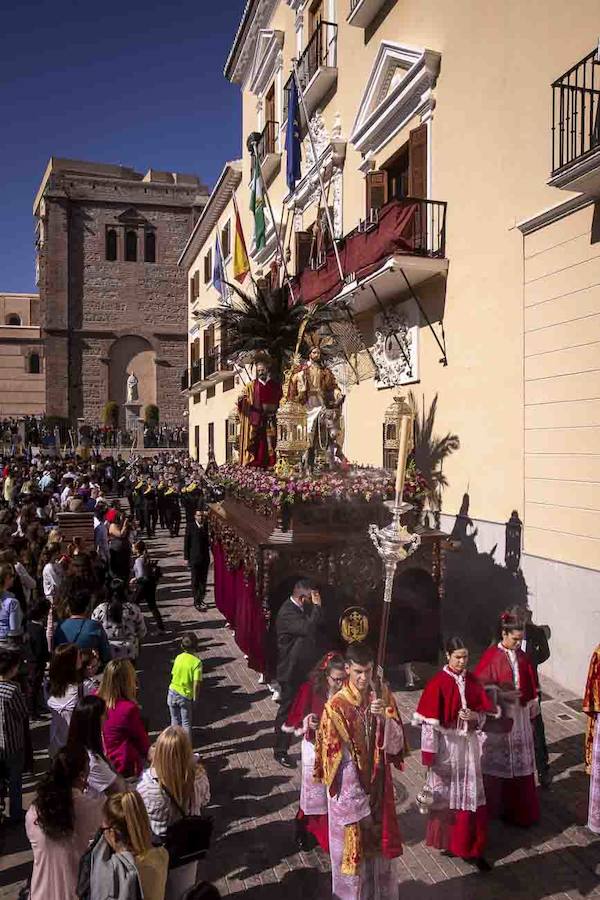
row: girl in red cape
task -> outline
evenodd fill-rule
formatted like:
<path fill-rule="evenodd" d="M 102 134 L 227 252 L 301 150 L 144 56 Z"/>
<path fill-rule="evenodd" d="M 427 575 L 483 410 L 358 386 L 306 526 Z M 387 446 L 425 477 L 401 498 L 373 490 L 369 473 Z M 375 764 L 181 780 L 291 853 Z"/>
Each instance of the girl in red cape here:
<path fill-rule="evenodd" d="M 315 759 L 315 737 L 325 704 L 343 686 L 345 679 L 344 658 L 338 652 L 330 652 L 325 655 L 312 672 L 309 680 L 301 685 L 295 697 L 282 730 L 302 736 L 301 763 L 302 767 L 301 778 L 300 804 L 296 819 L 296 842 L 300 850 L 312 849 L 306 832 L 311 833 L 325 852 L 329 853 L 327 803 L 327 792 L 325 786 L 314 781 L 313 774 Z"/>
<path fill-rule="evenodd" d="M 503 613 L 500 619 L 501 641 L 484 653 L 474 672 L 484 685 L 492 698 L 502 709 L 503 715 L 512 720 L 511 731 L 489 731 L 484 735 L 482 765 L 486 798 L 490 815 L 501 818 L 510 824 L 527 827 L 538 822 L 540 812 L 535 780 L 535 760 L 532 721 L 539 712 L 536 674 L 528 657 L 520 648 L 524 635 L 524 621 L 513 611 Z"/>
<path fill-rule="evenodd" d="M 429 807 L 426 841 L 428 846 L 447 851 L 472 863 L 481 871 L 488 871 L 491 867 L 484 857 L 488 820 L 481 765 L 480 735 L 488 717 L 498 718 L 501 712 L 489 697 L 480 682 L 468 669 L 469 653 L 461 637 L 452 637 L 445 644 L 447 665 L 428 682 L 419 701 L 412 723 L 421 726 L 422 763 L 428 768 L 427 780 Z"/>

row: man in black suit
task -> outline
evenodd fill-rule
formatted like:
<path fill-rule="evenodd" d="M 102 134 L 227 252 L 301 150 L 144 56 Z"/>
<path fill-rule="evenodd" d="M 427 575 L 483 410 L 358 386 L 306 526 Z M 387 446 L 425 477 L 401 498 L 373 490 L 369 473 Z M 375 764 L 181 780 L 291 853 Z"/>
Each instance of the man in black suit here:
<path fill-rule="evenodd" d="M 280 705 L 275 721 L 275 734 L 274 757 L 285 768 L 296 768 L 296 763 L 287 755 L 292 736 L 282 730 L 295 695 L 300 685 L 307 677 L 318 657 L 319 640 L 318 633 L 322 623 L 321 597 L 308 579 L 300 579 L 294 586 L 291 596 L 282 605 L 277 615 L 275 625 L 277 648 L 277 680 L 280 686 Z"/>
<path fill-rule="evenodd" d="M 196 609 L 203 611 L 208 608 L 204 601 L 210 557 L 208 525 L 206 516 L 202 509 L 195 509 L 193 521 L 187 524 L 184 541 L 184 556 L 190 568 L 193 597 Z"/>
<path fill-rule="evenodd" d="M 548 640 L 545 628 L 534 624 L 532 620 L 532 610 L 528 607 L 524 608 L 525 633 L 521 648 L 527 654 L 535 670 L 538 689 L 538 695 L 540 707 L 540 715 L 533 720 L 533 730 L 536 764 L 540 785 L 545 788 L 551 787 L 552 777 L 549 766 L 549 757 L 541 708 L 542 693 L 539 682 L 538 667 L 550 657 L 550 652 Z"/>

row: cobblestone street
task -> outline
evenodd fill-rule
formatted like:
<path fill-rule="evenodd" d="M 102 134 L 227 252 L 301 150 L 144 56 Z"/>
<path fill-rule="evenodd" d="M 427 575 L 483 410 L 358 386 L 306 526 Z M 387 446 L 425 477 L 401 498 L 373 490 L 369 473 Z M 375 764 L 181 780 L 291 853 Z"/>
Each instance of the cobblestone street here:
<path fill-rule="evenodd" d="M 140 660 L 141 703 L 154 737 L 169 721 L 165 699 L 172 657 L 180 634 L 191 629 L 200 635 L 206 676 L 196 716 L 195 745 L 206 762 L 212 789 L 212 811 L 216 827 L 214 844 L 204 869 L 204 877 L 215 882 L 224 895 L 242 895 L 249 900 L 306 900 L 330 897 L 328 861 L 320 852 L 295 853 L 293 823 L 299 793 L 298 772 L 290 773 L 275 763 L 271 749 L 275 706 L 268 691 L 259 684 L 235 644 L 234 637 L 214 608 L 201 615 L 191 605 L 188 573 L 181 555 L 182 539 L 165 539 L 161 534 L 153 543 L 152 552 L 162 558 L 161 606 L 169 632 L 164 637 L 151 628 Z M 578 700 L 545 682 L 544 714 L 555 781 L 551 790 L 542 793 L 542 824 L 528 831 L 493 824 L 488 856 L 496 865 L 491 875 L 481 876 L 465 863 L 428 850 L 423 843 L 425 820 L 419 814 L 413 800 L 425 778 L 418 751 L 413 752 L 403 773 L 396 776 L 397 799 L 406 852 L 397 865 L 400 896 L 409 900 L 446 900 L 508 896 L 533 898 L 599 896 L 600 844 L 585 828 L 588 783 L 581 764 L 584 721 Z M 0 867 L 0 898 L 14 898 L 26 875 L 31 857 L 24 834 L 2 835 Z M 409 723 L 418 693 L 401 692 L 397 695 L 404 721 Z M 47 746 L 47 725 L 33 732 L 36 747 Z M 409 725 L 406 729 L 413 748 L 418 748 L 418 731 Z M 34 781 L 28 776 L 26 803 L 30 802 Z M 45 754 L 39 753 L 41 771 Z"/>

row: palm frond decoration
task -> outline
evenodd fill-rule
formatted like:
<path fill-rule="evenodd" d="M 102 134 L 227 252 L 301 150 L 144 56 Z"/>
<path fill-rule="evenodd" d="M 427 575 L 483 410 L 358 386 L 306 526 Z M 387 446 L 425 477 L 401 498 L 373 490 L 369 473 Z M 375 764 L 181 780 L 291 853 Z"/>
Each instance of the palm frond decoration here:
<path fill-rule="evenodd" d="M 460 448 L 460 440 L 458 435 L 449 432 L 442 437 L 433 434 L 438 402 L 438 394 L 434 397 L 427 412 L 424 406 L 420 410 L 417 399 L 411 390 L 408 396 L 408 401 L 414 412 L 414 452 L 415 464 L 427 482 L 429 489 L 429 500 L 432 510 L 440 509 L 443 489 L 447 486 L 448 482 L 443 470 L 444 461 L 453 453 Z"/>
<path fill-rule="evenodd" d="M 295 352 L 297 339 L 302 325 L 308 317 L 304 332 L 305 336 L 326 329 L 327 325 L 341 318 L 345 307 L 342 301 L 333 300 L 328 303 L 308 307 L 303 304 L 289 305 L 289 292 L 286 287 L 267 289 L 259 284 L 255 284 L 255 296 L 242 291 L 236 284 L 228 283 L 231 294 L 228 302 L 195 313 L 196 321 L 206 326 L 215 324 L 220 327 L 228 361 L 232 363 L 247 364 L 255 354 L 260 352 L 268 354 L 273 361 L 274 374 L 280 377 L 290 364 Z"/>

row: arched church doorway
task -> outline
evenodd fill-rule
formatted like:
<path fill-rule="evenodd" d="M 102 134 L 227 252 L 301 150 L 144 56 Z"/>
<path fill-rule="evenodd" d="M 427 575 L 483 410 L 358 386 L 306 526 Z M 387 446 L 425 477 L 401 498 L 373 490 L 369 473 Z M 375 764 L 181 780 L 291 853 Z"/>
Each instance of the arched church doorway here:
<path fill-rule="evenodd" d="M 127 380 L 130 374 L 134 373 L 138 381 L 137 393 L 140 405 L 140 415 L 142 415 L 146 405 L 156 403 L 157 395 L 155 353 L 149 341 L 139 336 L 133 335 L 126 335 L 117 339 L 111 347 L 109 355 L 109 399 L 119 403 L 119 421 L 121 426 L 125 427 L 125 405 L 127 393 Z"/>

